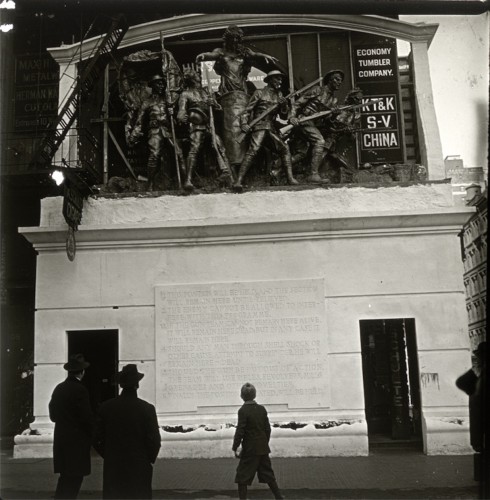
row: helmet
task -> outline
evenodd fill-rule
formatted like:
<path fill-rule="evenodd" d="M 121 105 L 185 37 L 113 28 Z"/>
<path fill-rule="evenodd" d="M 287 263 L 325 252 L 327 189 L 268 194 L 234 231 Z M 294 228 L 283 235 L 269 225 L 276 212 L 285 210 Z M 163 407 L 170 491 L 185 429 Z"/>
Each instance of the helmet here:
<path fill-rule="evenodd" d="M 335 70 L 331 70 L 326 73 L 323 78 L 323 82 L 324 84 L 328 82 L 333 75 L 337 73 L 341 75 L 342 81 L 345 79 L 345 75 L 343 71 L 339 69 L 333 69 Z"/>
<path fill-rule="evenodd" d="M 158 75 L 154 75 L 149 81 L 148 84 L 150 87 L 157 81 L 161 81 L 165 82 L 164 76 L 156 74 Z"/>
<path fill-rule="evenodd" d="M 265 76 L 263 81 L 266 83 L 273 77 L 275 76 L 279 76 L 284 79 L 284 75 L 281 71 L 277 70 L 272 70 Z"/>
<path fill-rule="evenodd" d="M 195 125 L 202 125 L 207 123 L 208 121 L 208 114 L 201 108 L 197 107 L 193 107 L 188 110 L 189 120 L 189 122 Z"/>

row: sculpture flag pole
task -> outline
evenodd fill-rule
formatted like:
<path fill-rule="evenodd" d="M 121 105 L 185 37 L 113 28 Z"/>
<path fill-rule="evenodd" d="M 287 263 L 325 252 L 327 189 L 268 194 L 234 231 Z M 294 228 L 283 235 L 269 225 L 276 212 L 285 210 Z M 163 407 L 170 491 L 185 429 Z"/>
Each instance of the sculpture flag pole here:
<path fill-rule="evenodd" d="M 173 106 L 170 85 L 172 81 L 170 69 L 171 63 L 170 54 L 164 47 L 164 40 L 163 33 L 160 31 L 160 35 L 162 54 L 162 71 L 164 76 L 166 76 L 166 91 L 167 109 L 169 114 L 175 161 L 178 185 L 180 190 L 182 187 L 179 156 L 177 149 L 177 143 L 174 118 L 173 113 Z"/>

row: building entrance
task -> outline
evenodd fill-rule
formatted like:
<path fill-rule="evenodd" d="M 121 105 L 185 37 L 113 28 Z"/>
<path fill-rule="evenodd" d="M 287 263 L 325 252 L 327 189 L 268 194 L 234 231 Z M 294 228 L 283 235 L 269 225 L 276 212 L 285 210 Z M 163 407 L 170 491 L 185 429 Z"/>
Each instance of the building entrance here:
<path fill-rule="evenodd" d="M 82 353 L 86 361 L 90 362 L 90 367 L 87 368 L 85 375 L 82 381 L 89 391 L 91 405 L 94 413 L 100 404 L 106 400 L 116 397 L 118 393 L 118 387 L 115 380 L 115 376 L 118 370 L 118 330 L 90 330 L 86 331 L 68 331 L 68 352 L 69 356 L 77 353 Z"/>
<path fill-rule="evenodd" d="M 421 437 L 420 396 L 415 328 L 415 321 L 411 318 L 403 319 L 365 320 L 360 321 L 365 408 L 370 448 L 397 445 L 409 446 L 422 449 Z"/>

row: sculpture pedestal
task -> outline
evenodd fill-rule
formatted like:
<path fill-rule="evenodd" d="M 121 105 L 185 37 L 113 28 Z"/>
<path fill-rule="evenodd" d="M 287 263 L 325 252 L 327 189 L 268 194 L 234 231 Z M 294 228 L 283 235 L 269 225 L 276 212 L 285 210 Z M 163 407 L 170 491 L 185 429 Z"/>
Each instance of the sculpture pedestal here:
<path fill-rule="evenodd" d="M 42 436 L 17 436 L 16 456 L 35 453 L 31 445 L 50 438 L 50 430 L 35 424 L 47 421 L 48 403 L 53 389 L 63 378 L 70 331 L 104 336 L 104 330 L 116 332 L 119 367 L 133 362 L 144 375 L 138 396 L 156 405 L 163 443 L 160 455 L 178 457 L 229 457 L 242 384 L 249 381 L 257 387 L 257 401 L 267 407 L 272 427 L 271 447 L 275 456 L 340 456 L 368 454 L 360 328 L 361 319 L 414 318 L 417 339 L 422 415 L 437 408 L 439 417 L 449 418 L 453 453 L 470 453 L 466 426 L 456 424 L 467 417 L 467 399 L 452 383 L 467 368 L 468 346 L 461 257 L 457 234 L 473 209 L 452 206 L 451 184 L 433 183 L 405 187 L 312 189 L 182 196 L 96 197 L 85 201 L 82 223 L 76 233 L 77 253 L 73 263 L 67 259 L 65 245 L 67 227 L 62 217 L 62 198 L 43 199 L 40 227 L 20 229 L 38 252 L 36 298 L 34 422 L 30 428 Z M 437 437 L 440 429 L 427 424 L 423 437 L 427 454 L 444 453 L 447 448 Z"/>

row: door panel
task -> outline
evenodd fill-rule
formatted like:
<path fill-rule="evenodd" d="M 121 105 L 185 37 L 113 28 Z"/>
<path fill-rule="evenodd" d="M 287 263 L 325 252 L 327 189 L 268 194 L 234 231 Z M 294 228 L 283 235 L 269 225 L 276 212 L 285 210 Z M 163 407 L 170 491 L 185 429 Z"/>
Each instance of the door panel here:
<path fill-rule="evenodd" d="M 82 353 L 91 366 L 87 368 L 84 377 L 82 381 L 89 391 L 92 408 L 95 412 L 102 402 L 108 399 L 114 398 L 118 393 L 118 387 L 115 380 L 115 376 L 118 368 L 118 330 L 91 330 L 87 331 L 68 331 L 68 355 Z"/>
<path fill-rule="evenodd" d="M 419 376 L 415 332 L 415 322 L 413 318 L 402 318 L 400 319 L 370 320 L 360 320 L 360 326 L 366 419 L 370 438 L 381 437 L 386 440 L 407 440 L 420 439 L 421 433 Z"/>

